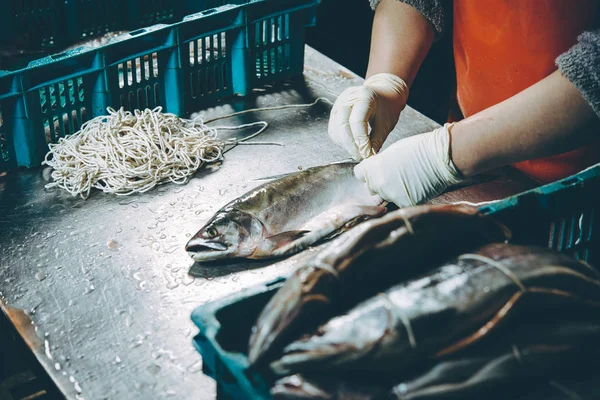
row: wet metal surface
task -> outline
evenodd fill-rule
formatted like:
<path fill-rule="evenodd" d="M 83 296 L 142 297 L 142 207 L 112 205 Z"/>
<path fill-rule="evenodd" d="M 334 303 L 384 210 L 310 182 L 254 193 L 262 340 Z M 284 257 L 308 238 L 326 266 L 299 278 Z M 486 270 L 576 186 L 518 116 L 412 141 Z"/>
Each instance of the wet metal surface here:
<path fill-rule="evenodd" d="M 14 309 L 23 309 L 35 328 L 24 333 L 40 361 L 69 399 L 215 399 L 215 383 L 203 374 L 201 358 L 192 345 L 192 338 L 197 332 L 189 317 L 193 309 L 204 303 L 289 272 L 297 260 L 307 256 L 307 252 L 271 267 L 269 261 L 218 265 L 195 265 L 184 249 L 185 243 L 215 211 L 231 200 L 263 182 L 254 179 L 346 159 L 347 155 L 330 142 L 326 134 L 330 105 L 321 102 L 312 108 L 259 112 L 217 122 L 213 125 L 232 125 L 264 119 L 271 125 L 256 141 L 280 142 L 283 146 L 249 145 L 237 147 L 226 153 L 224 162 L 201 171 L 186 186 L 164 185 L 146 194 L 121 197 L 96 192 L 86 201 L 71 196 L 59 189 L 46 190 L 42 169 L 11 172 L 0 179 L 0 293 L 14 324 L 22 323 L 24 315 Z M 207 110 L 203 114 L 209 117 L 255 107 L 310 103 L 319 95 L 333 100 L 346 87 L 362 83 L 361 79 L 307 47 L 305 77 L 299 81 L 257 92 L 254 96 Z M 407 107 L 394 134 L 396 138 L 429 130 L 438 125 Z M 502 183 L 489 193 L 500 198 L 523 190 L 522 186 Z M 462 198 L 459 191 L 452 196 L 466 200 L 474 197 Z M 480 194 L 478 198 L 489 199 L 490 195 Z"/>

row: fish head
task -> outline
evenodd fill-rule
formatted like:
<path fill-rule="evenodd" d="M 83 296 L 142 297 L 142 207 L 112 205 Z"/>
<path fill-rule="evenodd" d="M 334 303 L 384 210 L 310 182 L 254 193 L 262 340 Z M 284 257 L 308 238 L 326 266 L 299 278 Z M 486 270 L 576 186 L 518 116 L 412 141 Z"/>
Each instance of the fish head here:
<path fill-rule="evenodd" d="M 225 212 L 218 213 L 201 228 L 188 242 L 185 248 L 189 255 L 196 261 L 209 261 L 230 258 L 244 257 L 249 256 L 253 253 L 264 234 L 264 226 L 259 220 L 248 213 L 241 211 L 234 210 Z"/>

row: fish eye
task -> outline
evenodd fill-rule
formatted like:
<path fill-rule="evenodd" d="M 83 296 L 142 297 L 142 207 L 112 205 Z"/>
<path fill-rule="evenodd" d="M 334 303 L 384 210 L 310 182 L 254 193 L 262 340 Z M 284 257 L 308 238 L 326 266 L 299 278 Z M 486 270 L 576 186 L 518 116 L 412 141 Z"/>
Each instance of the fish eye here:
<path fill-rule="evenodd" d="M 218 233 L 217 229 L 213 227 L 210 227 L 206 230 L 205 235 L 208 238 L 213 238 L 217 236 L 218 234 Z"/>

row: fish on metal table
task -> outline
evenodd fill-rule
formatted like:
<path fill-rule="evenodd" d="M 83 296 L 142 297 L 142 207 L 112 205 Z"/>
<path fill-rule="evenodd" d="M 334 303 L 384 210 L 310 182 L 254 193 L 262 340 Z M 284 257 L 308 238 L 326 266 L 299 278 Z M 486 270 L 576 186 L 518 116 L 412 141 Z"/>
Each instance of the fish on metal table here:
<path fill-rule="evenodd" d="M 344 314 L 336 316 L 320 327 L 311 335 L 307 335 L 286 346 L 280 359 L 270 364 L 275 373 L 284 375 L 314 369 L 335 371 L 352 370 L 384 371 L 392 369 L 398 373 L 412 367 L 425 357 L 436 358 L 447 357 L 465 350 L 483 340 L 519 315 L 523 318 L 531 318 L 550 309 L 555 313 L 581 313 L 590 320 L 594 320 L 600 311 L 600 274 L 589 265 L 566 255 L 548 249 L 499 243 L 492 243 L 470 253 L 466 253 L 421 277 L 403 282 L 359 304 Z"/>
<path fill-rule="evenodd" d="M 464 205 L 423 205 L 391 211 L 382 217 L 365 222 L 340 236 L 328 244 L 311 259 L 300 265 L 275 294 L 260 314 L 251 334 L 249 346 L 249 360 L 252 365 L 258 365 L 279 350 L 279 346 L 313 329 L 334 315 L 403 280 L 422 273 L 466 251 L 470 251 L 490 242 L 502 242 L 510 238 L 510 230 L 491 217 L 481 214 L 476 207 Z"/>
<path fill-rule="evenodd" d="M 309 168 L 305 170 L 285 175 L 261 185 L 222 207 L 189 241 L 185 247 L 189 255 L 197 262 L 236 258 L 263 259 L 288 256 L 298 252 L 320 241 L 330 239 L 347 229 L 363 221 L 386 213 L 386 202 L 377 195 L 373 195 L 363 183 L 355 178 L 353 170 L 356 163 L 344 162 Z"/>

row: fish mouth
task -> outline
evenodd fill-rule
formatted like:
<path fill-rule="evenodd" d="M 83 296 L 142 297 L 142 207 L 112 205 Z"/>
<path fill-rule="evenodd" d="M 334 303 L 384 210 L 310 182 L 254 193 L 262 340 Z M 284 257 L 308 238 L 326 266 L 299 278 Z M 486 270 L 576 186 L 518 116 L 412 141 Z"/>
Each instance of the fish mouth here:
<path fill-rule="evenodd" d="M 216 241 L 212 241 L 200 238 L 193 238 L 187 243 L 185 248 L 188 253 L 195 254 L 209 252 L 223 252 L 228 250 L 228 246 L 221 242 Z"/>

